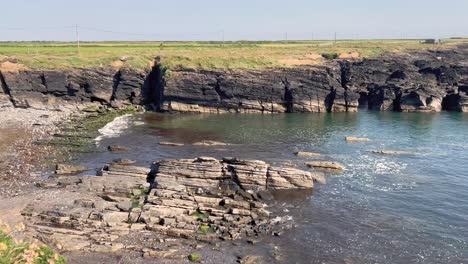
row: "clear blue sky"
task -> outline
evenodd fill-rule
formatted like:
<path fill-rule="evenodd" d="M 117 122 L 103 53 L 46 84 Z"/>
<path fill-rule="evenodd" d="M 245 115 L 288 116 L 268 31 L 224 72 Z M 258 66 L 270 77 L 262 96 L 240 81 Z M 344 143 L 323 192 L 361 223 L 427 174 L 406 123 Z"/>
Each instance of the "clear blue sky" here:
<path fill-rule="evenodd" d="M 215 0 L 35 0 L 0 0 L 0 41 L 15 40 L 75 40 L 74 25 L 78 24 L 81 40 L 221 40 L 223 30 L 226 40 L 276 40 L 286 38 L 286 32 L 289 39 L 331 39 L 336 31 L 339 38 L 412 38 L 468 36 L 468 0 L 284 0 L 231 0 L 227 1 Z M 68 27 L 54 29 L 48 27 Z M 106 30 L 114 32 L 97 31 Z"/>

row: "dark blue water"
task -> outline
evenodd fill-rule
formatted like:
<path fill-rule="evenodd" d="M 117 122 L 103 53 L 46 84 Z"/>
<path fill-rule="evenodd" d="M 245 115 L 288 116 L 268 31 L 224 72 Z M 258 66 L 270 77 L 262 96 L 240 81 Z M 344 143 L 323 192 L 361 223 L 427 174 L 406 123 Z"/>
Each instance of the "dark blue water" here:
<path fill-rule="evenodd" d="M 293 163 L 302 168 L 305 160 L 325 160 L 338 161 L 348 168 L 341 174 L 329 175 L 327 184 L 316 188 L 311 198 L 284 202 L 298 226 L 280 237 L 268 241 L 280 247 L 284 263 L 468 263 L 468 115 L 460 113 L 396 113 L 362 112 L 358 113 L 259 115 L 169 115 L 147 114 L 123 118 L 121 123 L 126 123 L 120 134 L 113 138 L 105 137 L 99 142 L 100 150 L 113 143 L 130 147 L 131 151 L 125 154 L 107 153 L 89 154 L 82 157 L 86 164 L 96 166 L 118 157 L 136 159 L 142 166 L 162 158 L 191 158 L 199 156 L 212 156 L 218 158 L 226 156 L 264 160 L 277 165 Z M 189 145 L 178 147 L 159 146 L 158 141 L 180 142 L 189 144 L 204 139 L 222 141 L 233 145 L 218 147 L 197 147 Z M 378 149 L 415 152 L 415 155 L 388 156 L 372 154 L 367 151 Z M 311 159 L 296 158 L 292 153 L 299 150 L 323 153 L 322 157 Z M 345 143 L 344 136 L 368 137 L 374 141 L 358 143 Z"/>

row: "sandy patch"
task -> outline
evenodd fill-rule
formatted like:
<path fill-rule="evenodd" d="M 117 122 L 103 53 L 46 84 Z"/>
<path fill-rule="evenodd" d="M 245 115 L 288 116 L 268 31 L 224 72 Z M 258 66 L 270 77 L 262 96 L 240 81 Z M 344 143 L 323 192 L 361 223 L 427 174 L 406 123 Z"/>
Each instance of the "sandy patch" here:
<path fill-rule="evenodd" d="M 26 70 L 27 68 L 27 67 L 21 64 L 9 62 L 10 61 L 7 61 L 0 64 L 0 71 L 4 72 L 17 73 L 20 71 Z"/>
<path fill-rule="evenodd" d="M 124 66 L 125 62 L 121 61 L 122 60 L 119 60 L 111 62 L 111 66 L 116 69 L 119 69 Z"/>
<path fill-rule="evenodd" d="M 360 53 L 356 52 L 350 52 L 346 53 L 341 53 L 339 56 L 340 59 L 356 59 L 360 58 Z"/>
<path fill-rule="evenodd" d="M 317 60 L 322 59 L 322 55 L 317 53 L 308 53 L 310 54 L 306 54 L 305 57 L 308 59 Z"/>

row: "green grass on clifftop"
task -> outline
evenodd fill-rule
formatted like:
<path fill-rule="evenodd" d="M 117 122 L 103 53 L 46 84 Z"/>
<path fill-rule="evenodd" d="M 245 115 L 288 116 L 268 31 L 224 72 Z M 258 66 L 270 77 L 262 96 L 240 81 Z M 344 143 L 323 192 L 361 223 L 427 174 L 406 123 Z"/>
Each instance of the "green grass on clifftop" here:
<path fill-rule="evenodd" d="M 278 42 L 227 42 L 223 44 L 219 42 L 87 42 L 81 43 L 79 55 L 76 43 L 68 42 L 0 42 L 0 61 L 11 61 L 23 64 L 28 68 L 39 69 L 58 69 L 74 67 L 120 66 L 119 57 L 127 57 L 126 65 L 135 68 L 146 68 L 155 56 L 162 56 L 165 64 L 172 68 L 211 69 L 260 69 L 270 67 L 321 64 L 323 60 L 320 55 L 324 54 L 328 57 L 335 57 L 353 52 L 361 57 L 374 57 L 386 52 L 404 52 L 416 50 L 449 48 L 456 44 L 468 41 L 467 39 L 445 40 L 443 45 L 435 45 L 421 44 L 421 40 L 342 40 L 335 43 L 331 41 L 300 41 Z"/>

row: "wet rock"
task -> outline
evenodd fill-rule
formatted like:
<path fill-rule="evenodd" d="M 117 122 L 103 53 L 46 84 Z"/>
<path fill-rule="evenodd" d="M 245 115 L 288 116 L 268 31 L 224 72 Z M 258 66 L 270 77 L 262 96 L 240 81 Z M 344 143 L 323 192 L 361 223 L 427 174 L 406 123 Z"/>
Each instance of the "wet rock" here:
<path fill-rule="evenodd" d="M 307 162 L 305 163 L 308 167 L 315 168 L 325 169 L 340 170 L 340 171 L 345 169 L 345 167 L 339 163 L 335 162 L 321 161 L 313 161 L 311 162 Z"/>
<path fill-rule="evenodd" d="M 366 142 L 371 140 L 369 138 L 353 137 L 345 137 L 345 141 L 350 142 Z"/>
<path fill-rule="evenodd" d="M 107 147 L 108 151 L 113 152 L 126 152 L 130 149 L 128 148 L 123 146 L 117 145 L 111 145 Z"/>
<path fill-rule="evenodd" d="M 375 154 L 390 155 L 414 155 L 414 153 L 413 152 L 401 151 L 382 150 L 381 150 L 372 150 L 368 152 Z"/>
<path fill-rule="evenodd" d="M 225 146 L 229 144 L 217 141 L 208 140 L 204 140 L 202 141 L 193 143 L 194 146 Z"/>
<path fill-rule="evenodd" d="M 159 142 L 159 145 L 166 146 L 184 146 L 184 144 L 183 143 L 167 142 Z"/>
<path fill-rule="evenodd" d="M 123 158 L 118 158 L 120 159 L 115 159 L 112 161 L 114 164 L 123 165 L 130 165 L 136 163 L 136 160 L 125 159 Z"/>
<path fill-rule="evenodd" d="M 59 175 L 70 174 L 78 174 L 87 171 L 91 170 L 90 168 L 82 166 L 65 164 L 57 164 L 55 170 L 55 174 Z"/>
<path fill-rule="evenodd" d="M 119 239 L 133 232 L 146 231 L 165 237 L 175 237 L 209 242 L 216 239 L 233 240 L 264 233 L 271 234 L 290 227 L 288 223 L 292 219 L 285 217 L 276 217 L 261 200 L 271 199 L 268 189 L 291 189 L 313 188 L 313 173 L 292 168 L 272 167 L 263 161 L 228 158 L 221 160 L 208 157 L 200 157 L 195 159 L 165 160 L 157 161 L 149 168 L 110 163 L 105 166 L 94 176 L 77 177 L 71 184 L 59 186 L 72 189 L 79 195 L 84 195 L 66 206 L 58 204 L 47 210 L 26 215 L 43 241 L 51 241 L 62 246 L 62 250 L 83 250 L 95 252 L 111 252 L 132 248 Z M 159 251 L 153 249 L 144 251 L 145 256 L 160 256 Z"/>
<path fill-rule="evenodd" d="M 293 154 L 299 157 L 316 157 L 322 155 L 319 153 L 310 152 L 298 151 L 300 152 L 296 152 Z"/>
<path fill-rule="evenodd" d="M 320 184 L 326 184 L 327 182 L 325 175 L 322 173 L 320 173 L 316 172 L 312 174 L 312 176 L 315 182 L 316 182 Z"/>

